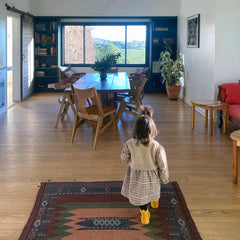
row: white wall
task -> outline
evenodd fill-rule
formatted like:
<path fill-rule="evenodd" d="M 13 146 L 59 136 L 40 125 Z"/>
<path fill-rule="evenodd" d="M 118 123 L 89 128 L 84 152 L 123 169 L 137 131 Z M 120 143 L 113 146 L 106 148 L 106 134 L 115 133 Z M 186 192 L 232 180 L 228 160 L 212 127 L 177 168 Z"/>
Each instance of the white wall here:
<path fill-rule="evenodd" d="M 191 104 L 191 100 L 202 99 L 212 99 L 214 91 L 214 86 L 215 58 L 215 9 L 214 0 L 180 0 L 179 16 L 178 29 L 178 42 L 179 52 L 184 55 L 185 69 L 184 91 L 184 95 L 182 96 L 187 103 Z M 200 48 L 187 48 L 186 44 L 187 42 L 187 17 L 191 16 L 196 14 L 200 14 Z"/>
<path fill-rule="evenodd" d="M 222 83 L 233 82 L 237 82 L 240 77 L 240 29 L 239 25 L 240 19 L 240 15 L 239 11 L 240 7 L 240 0 L 235 0 L 180 0 L 179 15 L 178 42 L 180 52 L 184 54 L 185 60 L 186 71 L 184 91 L 184 100 L 191 105 L 191 100 L 202 99 L 217 99 L 218 85 Z M 187 26 L 187 17 L 196 14 L 200 14 L 200 48 L 186 48 Z"/>
<path fill-rule="evenodd" d="M 216 17 L 216 38 L 215 42 L 216 46 L 216 53 L 215 82 L 215 90 L 218 84 L 222 83 L 231 82 L 237 82 L 240 78 L 240 24 L 240 0 L 233 0 L 229 1 L 225 0 L 215 1 L 216 9 L 215 13 Z"/>
<path fill-rule="evenodd" d="M 178 16 L 178 4 L 179 0 L 120 0 L 66 0 L 30 0 L 31 11 L 34 15 L 43 16 Z"/>

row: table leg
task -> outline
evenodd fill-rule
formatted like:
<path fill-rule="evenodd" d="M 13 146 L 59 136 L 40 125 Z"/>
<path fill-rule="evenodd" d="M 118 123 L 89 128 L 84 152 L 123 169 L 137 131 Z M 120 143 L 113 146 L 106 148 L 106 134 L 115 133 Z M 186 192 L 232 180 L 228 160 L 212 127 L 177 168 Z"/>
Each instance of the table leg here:
<path fill-rule="evenodd" d="M 224 111 L 223 126 L 223 129 L 224 133 L 227 133 L 227 108 L 225 108 Z"/>
<path fill-rule="evenodd" d="M 235 185 L 238 181 L 238 153 L 237 140 L 233 139 L 233 183 L 235 183 Z"/>
<path fill-rule="evenodd" d="M 205 126 L 207 129 L 208 125 L 208 109 L 205 109 Z"/>
<path fill-rule="evenodd" d="M 111 101 L 109 97 L 109 95 L 110 94 L 106 93 L 103 92 L 98 95 L 102 96 L 100 98 L 103 105 L 111 105 Z"/>
<path fill-rule="evenodd" d="M 191 126 L 192 124 L 192 129 L 194 129 L 195 121 L 195 104 L 192 103 L 192 122 Z"/>
<path fill-rule="evenodd" d="M 210 109 L 210 127 L 209 132 L 210 130 L 210 135 L 213 135 L 213 109 Z"/>

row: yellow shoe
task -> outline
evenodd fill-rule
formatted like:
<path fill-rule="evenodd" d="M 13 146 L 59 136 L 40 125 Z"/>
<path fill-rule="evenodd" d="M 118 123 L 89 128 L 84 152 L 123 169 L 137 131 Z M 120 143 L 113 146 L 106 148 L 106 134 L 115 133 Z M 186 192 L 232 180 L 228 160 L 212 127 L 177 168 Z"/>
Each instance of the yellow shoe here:
<path fill-rule="evenodd" d="M 146 210 L 140 210 L 141 214 L 141 222 L 144 226 L 145 225 L 149 224 L 150 220 L 150 213 L 148 209 Z"/>
<path fill-rule="evenodd" d="M 159 207 L 159 200 L 156 200 L 151 202 L 151 207 L 155 209 Z"/>

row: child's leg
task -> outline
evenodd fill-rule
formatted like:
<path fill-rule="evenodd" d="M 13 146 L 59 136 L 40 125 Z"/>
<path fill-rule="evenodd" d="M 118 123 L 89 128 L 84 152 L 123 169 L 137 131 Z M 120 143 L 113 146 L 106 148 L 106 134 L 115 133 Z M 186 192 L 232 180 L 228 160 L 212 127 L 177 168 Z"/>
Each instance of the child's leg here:
<path fill-rule="evenodd" d="M 146 205 L 140 206 L 139 207 L 141 215 L 141 223 L 144 225 L 149 224 L 150 220 L 150 212 L 149 212 L 147 204 Z"/>

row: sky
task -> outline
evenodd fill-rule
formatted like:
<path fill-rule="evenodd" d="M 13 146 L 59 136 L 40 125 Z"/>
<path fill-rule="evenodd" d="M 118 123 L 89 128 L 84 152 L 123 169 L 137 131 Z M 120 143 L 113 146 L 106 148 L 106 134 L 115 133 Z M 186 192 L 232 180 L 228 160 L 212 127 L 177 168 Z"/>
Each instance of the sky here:
<path fill-rule="evenodd" d="M 125 41 L 125 27 L 123 26 L 91 26 L 93 39 L 94 38 L 97 38 L 109 40 L 114 41 Z M 134 40 L 139 41 L 145 41 L 146 39 L 146 26 L 128 26 L 128 37 L 127 41 L 130 42 Z"/>

